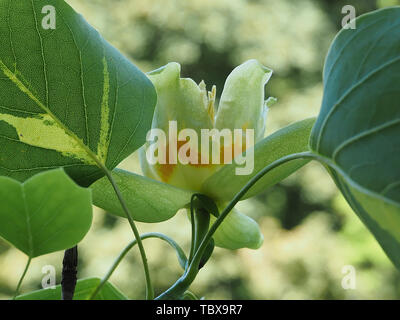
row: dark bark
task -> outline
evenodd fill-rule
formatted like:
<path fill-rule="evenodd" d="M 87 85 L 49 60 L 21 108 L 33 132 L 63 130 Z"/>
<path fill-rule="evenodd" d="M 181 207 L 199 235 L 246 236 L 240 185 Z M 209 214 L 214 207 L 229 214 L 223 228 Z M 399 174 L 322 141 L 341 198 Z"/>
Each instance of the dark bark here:
<path fill-rule="evenodd" d="M 64 254 L 61 285 L 62 289 L 62 295 L 61 300 L 72 300 L 74 295 L 77 279 L 78 252 L 78 246 L 73 247 L 73 248 L 66 250 Z"/>

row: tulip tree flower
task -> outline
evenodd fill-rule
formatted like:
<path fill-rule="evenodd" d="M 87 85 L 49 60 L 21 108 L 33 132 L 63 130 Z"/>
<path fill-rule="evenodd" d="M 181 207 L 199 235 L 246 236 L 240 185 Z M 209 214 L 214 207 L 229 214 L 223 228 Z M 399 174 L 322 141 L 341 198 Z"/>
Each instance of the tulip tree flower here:
<path fill-rule="evenodd" d="M 168 220 L 181 209 L 187 209 L 190 213 L 192 236 L 189 258 L 174 240 L 162 234 L 148 234 L 142 236 L 159 238 L 166 241 L 175 249 L 179 262 L 185 273 L 166 291 L 157 298 L 162 299 L 181 299 L 203 265 L 207 262 L 215 246 L 230 249 L 248 248 L 257 249 L 263 244 L 263 236 L 256 221 L 234 209 L 236 202 L 253 196 L 274 185 L 309 162 L 309 138 L 315 119 L 307 119 L 291 124 L 264 138 L 265 125 L 268 106 L 276 100 L 264 98 L 264 87 L 273 72 L 255 60 L 250 60 L 234 69 L 225 82 L 218 107 L 216 107 L 216 89 L 214 85 L 208 93 L 204 80 L 197 85 L 193 80 L 180 77 L 180 64 L 171 63 L 148 74 L 157 92 L 157 102 L 152 122 L 152 129 L 147 133 L 146 144 L 138 151 L 144 176 L 117 169 L 112 171 L 113 180 L 120 190 L 120 197 L 104 177 L 91 186 L 93 193 L 93 204 L 119 216 L 126 216 L 119 198 L 124 198 L 124 206 L 130 209 L 130 219 L 150 223 Z M 219 144 L 209 144 L 210 140 L 224 140 Z M 221 137 L 223 131 L 232 133 L 229 140 L 229 135 Z M 243 172 L 243 164 L 248 170 L 248 163 L 250 170 Z M 205 130 L 208 134 L 204 140 L 203 134 Z M 219 156 L 215 162 L 214 154 Z"/>
<path fill-rule="evenodd" d="M 256 143 L 264 137 L 267 109 L 267 104 L 264 100 L 264 87 L 272 74 L 271 70 L 263 66 L 257 60 L 250 60 L 235 68 L 227 79 L 221 97 L 218 109 L 215 102 L 216 90 L 215 85 L 208 93 L 204 81 L 198 85 L 191 79 L 180 77 L 180 65 L 176 63 L 171 63 L 148 74 L 157 91 L 158 100 L 153 120 L 152 127 L 160 129 L 169 134 L 169 124 L 171 120 L 176 121 L 178 131 L 188 128 L 193 129 L 200 138 L 203 129 L 219 129 L 217 130 L 228 129 L 232 132 L 236 129 L 249 130 L 253 129 L 254 138 Z M 200 150 L 197 155 L 199 161 L 195 164 L 191 163 L 183 164 L 178 161 L 171 163 L 168 153 L 170 149 L 169 143 L 171 137 L 167 134 L 167 138 L 164 150 L 167 155 L 167 163 L 162 164 L 158 163 L 150 165 L 146 156 L 146 151 L 149 147 L 149 142 L 141 149 L 140 156 L 142 170 L 146 176 L 180 188 L 207 194 L 207 190 L 203 188 L 203 183 L 223 166 L 223 164 L 213 164 L 210 150 L 208 164 L 201 163 L 202 155 Z M 234 209 L 216 232 L 214 238 L 217 246 L 233 249 L 245 247 L 256 249 L 262 245 L 263 237 L 256 222 Z M 240 152 L 235 152 L 231 144 L 221 146 L 221 159 L 223 157 L 225 149 L 229 148 L 228 153 L 233 152 L 232 158 L 253 145 L 247 145 L 244 133 Z M 173 137 L 177 153 L 182 146 L 182 142 Z M 224 207 L 225 203 L 219 201 L 215 199 L 220 207 Z"/>
<path fill-rule="evenodd" d="M 165 221 L 173 217 L 179 209 L 189 209 L 193 194 L 204 194 L 213 200 L 221 213 L 233 203 L 256 195 L 287 177 L 309 161 L 304 159 L 291 160 L 263 174 L 260 178 L 256 177 L 268 165 L 288 156 L 308 150 L 308 139 L 315 119 L 307 119 L 291 124 L 264 138 L 266 117 L 268 108 L 275 100 L 274 98 L 265 99 L 264 93 L 265 85 L 273 72 L 255 60 L 250 60 L 235 68 L 227 79 L 217 108 L 215 85 L 208 91 L 204 81 L 197 84 L 191 79 L 180 77 L 180 64 L 171 63 L 148 74 L 156 89 L 158 98 L 150 132 L 147 137 L 147 143 L 140 149 L 139 153 L 143 176 L 117 169 L 112 173 L 131 211 L 134 220 L 150 223 Z M 233 208 L 220 222 L 212 236 L 216 246 L 231 249 L 247 248 L 258 249 L 262 244 L 263 238 L 258 225 L 254 220 Z M 101 179 L 92 186 L 94 204 L 117 215 L 125 216 L 113 191 L 106 179 Z M 219 132 L 225 130 L 234 131 L 241 128 L 242 136 L 216 146 L 211 143 L 209 148 L 200 148 L 203 130 L 213 130 Z M 240 171 L 245 165 L 235 160 L 247 158 L 252 166 L 247 174 Z M 215 164 L 212 158 L 215 151 L 220 151 L 220 162 Z M 234 199 L 248 183 L 252 186 L 238 199 Z M 183 151 L 183 155 L 190 154 L 189 161 L 181 162 L 179 158 Z M 217 219 L 211 214 L 210 225 Z M 182 138 L 179 134 L 190 128 Z M 166 161 L 152 161 L 156 158 Z M 165 138 L 158 134 L 164 132 Z M 257 178 L 255 182 L 250 181 Z"/>

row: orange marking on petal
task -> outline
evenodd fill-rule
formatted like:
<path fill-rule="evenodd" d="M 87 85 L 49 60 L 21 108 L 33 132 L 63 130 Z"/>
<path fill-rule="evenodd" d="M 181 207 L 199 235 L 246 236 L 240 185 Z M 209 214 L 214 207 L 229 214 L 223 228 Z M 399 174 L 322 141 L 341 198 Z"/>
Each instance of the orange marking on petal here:
<path fill-rule="evenodd" d="M 158 172 L 163 182 L 167 183 L 171 177 L 176 166 L 176 164 L 174 163 L 170 163 L 170 160 L 169 155 L 170 157 L 169 150 L 169 144 L 167 143 L 165 152 L 166 154 L 166 163 L 164 164 L 158 164 L 156 165 L 156 169 Z"/>
<path fill-rule="evenodd" d="M 176 166 L 176 164 L 157 164 L 157 170 L 160 175 L 162 181 L 166 183 L 168 183 L 168 182 L 171 177 Z"/>
<path fill-rule="evenodd" d="M 247 150 L 245 142 L 244 144 L 243 142 L 241 150 L 233 144 L 230 146 L 221 146 L 220 151 L 220 158 L 221 164 L 224 164 L 229 163 L 228 160 L 234 161 L 232 160 L 238 155 Z M 226 150 L 229 152 L 231 159 L 226 159 L 225 161 L 225 154 Z"/>

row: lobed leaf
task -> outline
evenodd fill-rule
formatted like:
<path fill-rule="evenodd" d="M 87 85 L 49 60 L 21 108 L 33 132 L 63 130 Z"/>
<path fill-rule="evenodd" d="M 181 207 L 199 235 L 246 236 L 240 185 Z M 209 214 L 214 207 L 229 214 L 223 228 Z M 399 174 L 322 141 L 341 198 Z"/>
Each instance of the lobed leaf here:
<path fill-rule="evenodd" d="M 0 236 L 12 244 L 31 258 L 53 252 L 70 248 L 79 243 L 88 231 L 91 225 L 92 217 L 91 192 L 76 185 L 61 168 L 38 174 L 23 183 L 7 177 L 0 177 Z"/>
<path fill-rule="evenodd" d="M 332 44 L 327 57 L 324 70 L 324 95 L 321 111 L 312 132 L 310 142 L 311 148 L 321 161 L 327 165 L 335 181 L 349 203 L 376 238 L 396 266 L 400 268 L 400 103 L 400 7 L 392 7 L 367 14 L 359 17 L 356 22 L 357 29 L 342 29 Z"/>
<path fill-rule="evenodd" d="M 64 0 L 20 0 L 16 1 L 0 0 L 0 141 L 1 145 L 0 174 L 24 181 L 35 174 L 48 169 L 63 167 L 70 176 L 82 186 L 87 186 L 104 175 L 98 164 L 111 169 L 131 153 L 144 144 L 147 131 L 151 124 L 156 98 L 155 90 L 148 78 L 106 41 L 78 14 Z M 49 5 L 54 6 L 56 14 L 56 29 L 45 29 L 42 25 L 42 8 Z"/>

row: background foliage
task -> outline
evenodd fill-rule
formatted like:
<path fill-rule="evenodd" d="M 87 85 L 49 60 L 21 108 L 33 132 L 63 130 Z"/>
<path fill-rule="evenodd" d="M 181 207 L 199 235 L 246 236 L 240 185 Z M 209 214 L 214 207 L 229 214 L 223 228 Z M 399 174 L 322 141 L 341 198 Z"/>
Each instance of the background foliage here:
<path fill-rule="evenodd" d="M 144 71 L 149 71 L 174 60 L 181 63 L 183 75 L 199 81 L 204 79 L 208 85 L 216 84 L 219 95 L 226 77 L 235 66 L 247 59 L 255 58 L 275 71 L 267 87 L 267 94 L 279 98 L 268 114 L 267 134 L 294 121 L 317 115 L 322 97 L 322 66 L 329 45 L 341 25 L 343 4 L 353 4 L 357 10 L 357 15 L 382 7 L 399 4 L 399 0 L 355 0 L 351 1 L 307 0 L 235 0 L 156 0 L 152 1 L 142 0 L 69 0 L 68 2 L 102 33 L 104 37 L 130 58 Z M 257 251 L 245 249 L 234 252 L 217 248 L 213 257 L 197 278 L 192 288 L 195 293 L 206 298 L 234 299 L 337 299 L 400 298 L 400 276 L 373 238 L 348 206 L 328 175 L 318 163 L 311 163 L 277 186 L 252 199 L 239 203 L 239 209 L 259 221 L 265 238 L 264 245 Z M 120 251 L 133 237 L 125 220 L 104 213 L 96 209 L 92 229 L 80 245 L 80 277 L 102 276 Z M 181 272 L 173 251 L 162 242 L 155 240 L 145 240 L 155 287 L 160 292 L 174 282 Z M 0 241 L 0 298 L 10 298 L 26 261 L 26 256 Z M 110 280 L 131 298 L 142 298 L 144 293 L 144 284 L 138 252 L 134 249 Z M 190 237 L 190 226 L 185 214 L 178 213 L 172 220 L 158 224 L 139 224 L 140 232 L 157 231 L 167 233 L 188 249 Z M 62 252 L 34 259 L 22 291 L 41 288 L 42 266 L 52 265 L 56 266 L 58 284 L 61 272 Z M 356 290 L 344 290 L 341 285 L 344 265 L 353 265 L 357 272 Z M 140 174 L 137 157 L 133 155 L 120 166 Z"/>

